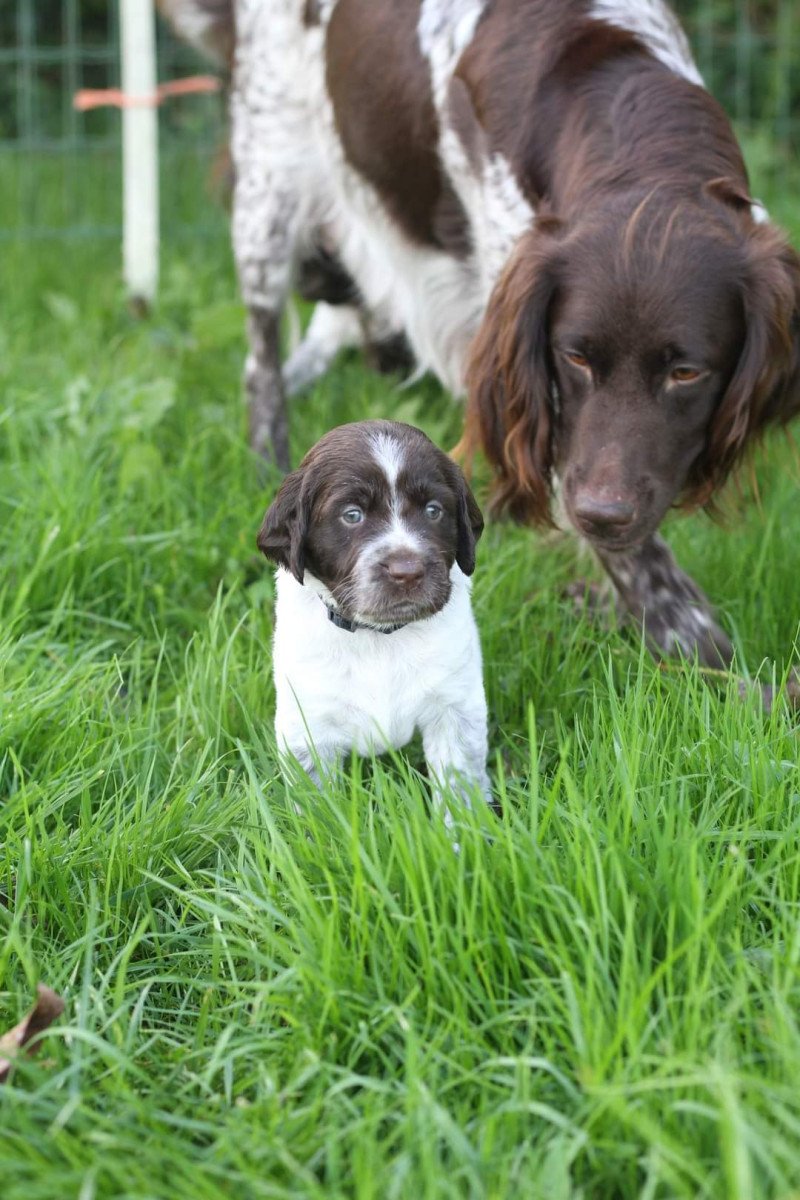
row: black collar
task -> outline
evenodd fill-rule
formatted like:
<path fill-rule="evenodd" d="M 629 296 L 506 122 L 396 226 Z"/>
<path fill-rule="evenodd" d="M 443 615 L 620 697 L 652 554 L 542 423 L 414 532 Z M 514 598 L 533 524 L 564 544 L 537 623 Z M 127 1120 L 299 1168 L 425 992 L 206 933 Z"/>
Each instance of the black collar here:
<path fill-rule="evenodd" d="M 381 628 L 368 625 L 349 620 L 343 616 L 333 608 L 326 604 L 329 619 L 336 627 L 351 633 L 361 630 L 367 630 L 378 633 L 390 634 L 400 629 L 405 627 L 405 623 L 398 624 Z"/>

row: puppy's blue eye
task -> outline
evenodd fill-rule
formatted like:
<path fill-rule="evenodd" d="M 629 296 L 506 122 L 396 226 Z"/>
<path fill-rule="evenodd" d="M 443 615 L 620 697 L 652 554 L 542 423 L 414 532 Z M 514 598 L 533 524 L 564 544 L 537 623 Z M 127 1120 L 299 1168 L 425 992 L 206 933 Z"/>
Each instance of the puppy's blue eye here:
<path fill-rule="evenodd" d="M 364 514 L 362 510 L 355 505 L 344 510 L 341 515 L 343 521 L 349 525 L 355 525 L 361 523 L 364 519 Z"/>
<path fill-rule="evenodd" d="M 443 513 L 442 507 L 438 502 L 432 501 L 427 504 L 425 508 L 425 513 L 429 520 L 434 521 L 438 521 L 441 517 Z"/>

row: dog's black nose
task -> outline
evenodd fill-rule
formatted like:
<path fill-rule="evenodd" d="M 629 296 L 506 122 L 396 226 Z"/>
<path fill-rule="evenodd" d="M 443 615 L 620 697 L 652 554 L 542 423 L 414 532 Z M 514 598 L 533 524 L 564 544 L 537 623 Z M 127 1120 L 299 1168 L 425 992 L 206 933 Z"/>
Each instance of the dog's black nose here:
<path fill-rule="evenodd" d="M 401 555 L 394 555 L 384 560 L 381 564 L 393 582 L 406 586 L 411 586 L 417 584 L 423 579 L 425 572 L 424 564 L 420 558 L 412 555 L 403 554 Z"/>
<path fill-rule="evenodd" d="M 635 506 L 632 501 L 624 498 L 611 499 L 601 494 L 595 494 L 588 490 L 581 490 L 576 494 L 574 504 L 574 513 L 577 520 L 581 525 L 590 526 L 599 530 L 619 531 L 630 525 L 635 515 Z"/>

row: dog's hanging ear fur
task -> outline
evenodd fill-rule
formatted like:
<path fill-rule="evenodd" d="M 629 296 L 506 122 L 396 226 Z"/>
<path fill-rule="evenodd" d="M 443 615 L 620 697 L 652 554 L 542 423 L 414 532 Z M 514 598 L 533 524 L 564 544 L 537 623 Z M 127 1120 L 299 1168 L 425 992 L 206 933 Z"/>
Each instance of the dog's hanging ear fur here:
<path fill-rule="evenodd" d="M 468 402 L 465 433 L 457 451 L 468 458 L 481 447 L 494 469 L 496 480 L 490 506 L 497 513 L 506 512 L 519 522 L 550 523 L 553 424 L 548 319 L 557 284 L 557 237 L 563 225 L 556 217 L 544 215 L 537 219 L 536 227 L 522 239 L 493 292 L 471 352 L 467 373 Z"/>
<path fill-rule="evenodd" d="M 468 576 L 472 575 L 475 569 L 476 555 L 476 545 L 483 531 L 484 523 L 482 512 L 469 487 L 461 469 L 449 459 L 449 467 L 450 481 L 456 495 L 457 515 L 457 532 L 456 563 L 464 574 Z"/>
<path fill-rule="evenodd" d="M 303 584 L 305 543 L 308 530 L 310 504 L 305 493 L 306 472 L 301 466 L 285 478 L 265 515 L 257 539 L 257 545 L 267 558 L 292 572 L 299 583 Z"/>
<path fill-rule="evenodd" d="M 737 463 L 749 442 L 771 424 L 784 424 L 800 411 L 800 258 L 775 226 L 766 223 L 753 225 L 748 235 L 742 297 L 745 326 L 745 338 L 738 364 L 712 420 L 705 452 L 692 472 L 689 501 L 705 502 Z"/>

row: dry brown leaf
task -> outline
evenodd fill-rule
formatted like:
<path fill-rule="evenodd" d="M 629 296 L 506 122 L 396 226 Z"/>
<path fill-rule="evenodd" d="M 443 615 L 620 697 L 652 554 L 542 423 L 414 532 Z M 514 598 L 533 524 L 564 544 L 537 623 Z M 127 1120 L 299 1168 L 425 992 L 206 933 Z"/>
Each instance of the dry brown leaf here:
<path fill-rule="evenodd" d="M 49 988 L 40 984 L 37 988 L 37 1000 L 35 1005 L 20 1023 L 0 1037 L 0 1055 L 11 1051 L 11 1059 L 0 1056 L 0 1084 L 6 1080 L 11 1070 L 15 1056 L 34 1037 L 49 1027 L 55 1019 L 61 1015 L 64 1010 L 64 1001 L 60 996 Z M 29 1053 L 35 1053 L 38 1048 L 38 1043 L 30 1049 Z"/>

